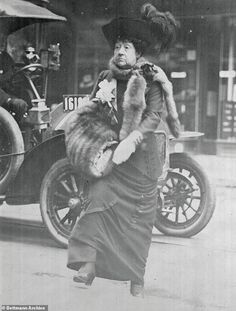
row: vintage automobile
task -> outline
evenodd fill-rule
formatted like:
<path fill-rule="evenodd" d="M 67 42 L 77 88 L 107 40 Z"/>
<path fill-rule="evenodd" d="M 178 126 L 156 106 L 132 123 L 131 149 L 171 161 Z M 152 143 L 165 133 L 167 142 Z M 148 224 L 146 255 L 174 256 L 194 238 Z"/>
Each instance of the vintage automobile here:
<path fill-rule="evenodd" d="M 86 196 L 89 190 L 89 181 L 83 175 L 74 172 L 66 157 L 66 150 L 64 138 L 64 128 L 70 112 L 63 109 L 63 103 L 58 104 L 52 111 L 47 106 L 47 99 L 39 94 L 46 94 L 46 91 L 38 92 L 38 86 L 45 89 L 46 85 L 38 85 L 39 77 L 47 74 L 49 70 L 56 66 L 58 59 L 58 47 L 52 45 L 41 58 L 41 63 L 27 65 L 18 69 L 12 78 L 13 87 L 22 80 L 27 91 L 29 104 L 28 114 L 21 121 L 16 122 L 12 114 L 0 107 L 0 204 L 4 202 L 10 205 L 25 205 L 39 202 L 43 221 L 52 237 L 62 246 L 66 247 L 68 243 L 68 238 L 72 229 L 85 206 Z M 215 205 L 215 198 L 213 189 L 205 173 L 197 162 L 192 157 L 185 153 L 169 153 L 170 138 L 165 131 L 157 130 L 156 134 L 159 144 L 159 149 L 161 153 L 165 170 L 159 181 L 157 200 L 156 228 L 164 234 L 182 237 L 190 237 L 201 231 L 207 224 L 211 218 Z M 196 136 L 196 133 L 188 133 L 188 136 Z"/>

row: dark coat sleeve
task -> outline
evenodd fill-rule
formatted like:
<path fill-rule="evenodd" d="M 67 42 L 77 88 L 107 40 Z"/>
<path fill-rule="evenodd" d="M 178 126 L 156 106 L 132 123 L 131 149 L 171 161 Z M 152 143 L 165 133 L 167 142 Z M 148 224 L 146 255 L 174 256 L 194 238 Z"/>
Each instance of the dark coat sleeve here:
<path fill-rule="evenodd" d="M 14 62 L 10 55 L 6 52 L 4 51 L 0 53 L 0 68 L 1 72 L 0 77 L 0 87 L 5 88 L 3 87 L 7 87 L 7 84 L 10 80 L 14 72 Z"/>
<path fill-rule="evenodd" d="M 146 101 L 147 107 L 144 113 L 143 118 L 138 128 L 139 131 L 143 134 L 145 134 L 149 132 L 154 132 L 157 128 L 161 120 L 161 116 L 163 109 L 164 105 L 163 94 L 160 84 L 158 82 L 154 82 L 151 86 L 146 95 Z"/>

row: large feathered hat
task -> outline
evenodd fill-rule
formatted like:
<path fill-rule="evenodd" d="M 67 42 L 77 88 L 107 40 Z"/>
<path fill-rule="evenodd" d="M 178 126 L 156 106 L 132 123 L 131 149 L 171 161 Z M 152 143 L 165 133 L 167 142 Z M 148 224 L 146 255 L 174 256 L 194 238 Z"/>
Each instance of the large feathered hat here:
<path fill-rule="evenodd" d="M 102 27 L 103 32 L 105 37 L 110 45 L 110 46 L 114 47 L 114 45 L 119 38 L 124 39 L 136 39 L 145 42 L 148 46 L 152 45 L 161 44 L 161 50 L 168 49 L 175 39 L 176 37 L 176 31 L 178 27 L 178 23 L 170 12 L 161 12 L 156 9 L 152 4 L 146 3 L 141 8 L 141 19 L 135 19 L 127 17 L 119 17 L 114 19 L 110 22 Z"/>
<path fill-rule="evenodd" d="M 152 38 L 150 30 L 148 23 L 143 20 L 133 19 L 131 19 L 127 17 L 119 17 L 114 19 L 109 23 L 107 24 L 102 27 L 103 32 L 107 40 L 112 48 L 115 44 L 118 38 L 124 38 L 129 39 L 127 38 L 138 39 L 144 41 L 149 45 L 151 44 L 153 39 Z"/>

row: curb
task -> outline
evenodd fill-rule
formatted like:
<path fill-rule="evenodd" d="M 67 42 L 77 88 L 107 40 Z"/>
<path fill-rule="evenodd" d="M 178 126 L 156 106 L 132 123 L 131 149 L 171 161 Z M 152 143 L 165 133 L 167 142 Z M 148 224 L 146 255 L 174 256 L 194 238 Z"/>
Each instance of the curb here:
<path fill-rule="evenodd" d="M 229 180 L 221 179 L 217 179 L 215 183 L 215 186 L 221 188 L 236 188 L 236 180 Z"/>

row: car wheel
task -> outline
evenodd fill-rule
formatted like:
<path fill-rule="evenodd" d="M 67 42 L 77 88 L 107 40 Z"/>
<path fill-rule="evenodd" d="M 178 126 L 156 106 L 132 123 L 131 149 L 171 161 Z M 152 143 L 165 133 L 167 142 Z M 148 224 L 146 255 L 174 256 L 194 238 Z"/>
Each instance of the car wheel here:
<path fill-rule="evenodd" d="M 200 165 L 195 160 L 185 153 L 175 153 L 170 155 L 170 170 L 167 176 L 166 181 L 161 191 L 162 200 L 162 204 L 158 204 L 155 226 L 158 230 L 167 235 L 182 237 L 190 237 L 200 232 L 209 222 L 213 214 L 215 207 L 215 194 L 207 176 Z"/>
<path fill-rule="evenodd" d="M 45 176 L 41 184 L 40 201 L 40 208 L 43 221 L 53 239 L 59 244 L 64 247 L 67 247 L 68 243 L 68 239 L 73 228 L 85 205 L 88 191 L 88 182 L 83 177 L 76 174 L 66 158 L 63 158 L 54 163 Z"/>
<path fill-rule="evenodd" d="M 7 187 L 11 180 L 13 180 L 18 171 L 18 170 L 22 163 L 24 158 L 24 143 L 21 131 L 17 123 L 10 113 L 4 109 L 5 108 L 0 107 L 0 134 L 1 132 L 0 139 L 0 192 L 2 195 L 6 191 Z M 13 154 L 13 156 L 6 156 L 9 154 Z"/>

